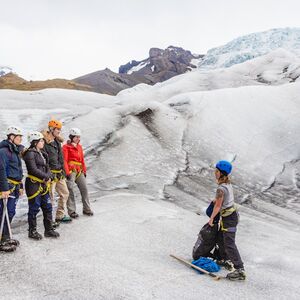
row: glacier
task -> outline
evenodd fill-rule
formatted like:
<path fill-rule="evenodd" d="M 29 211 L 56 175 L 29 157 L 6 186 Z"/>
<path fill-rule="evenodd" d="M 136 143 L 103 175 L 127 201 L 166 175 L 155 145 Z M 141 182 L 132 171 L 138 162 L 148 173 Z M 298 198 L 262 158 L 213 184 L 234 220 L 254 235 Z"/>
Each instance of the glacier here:
<path fill-rule="evenodd" d="M 83 216 L 69 224 L 61 224 L 59 230 L 61 237 L 56 241 L 44 239 L 39 243 L 28 239 L 26 222 L 27 200 L 23 196 L 19 202 L 12 230 L 22 246 L 12 255 L 0 254 L 1 299 L 92 299 L 197 299 L 201 297 L 211 299 L 298 299 L 300 258 L 298 254 L 300 249 L 300 159 L 299 131 L 300 103 L 299 60 L 295 54 L 283 49 L 278 49 L 267 54 L 228 68 L 212 70 L 199 70 L 178 76 L 154 86 L 140 85 L 121 92 L 115 97 L 88 92 L 52 89 L 31 92 L 0 90 L 0 132 L 12 122 L 26 129 L 43 129 L 49 118 L 54 116 L 64 121 L 63 134 L 66 138 L 69 127 L 79 127 L 82 131 L 82 139 L 88 167 L 87 178 L 92 206 L 95 213 L 93 219 Z M 189 269 L 168 257 L 171 252 L 190 260 L 192 248 L 199 230 L 207 220 L 203 210 L 214 196 L 216 185 L 213 175 L 215 161 L 221 159 L 232 160 L 234 167 L 232 178 L 241 218 L 236 240 L 244 260 L 248 278 L 246 282 L 236 283 L 224 281 L 216 282 Z"/>
<path fill-rule="evenodd" d="M 298 57 L 300 53 L 300 28 L 288 28 L 277 28 L 261 32 L 254 33 L 239 37 L 222 46 L 210 49 L 204 57 L 202 61 L 199 62 L 198 66 L 205 69 L 226 68 L 236 64 L 238 64 L 254 58 L 260 56 L 267 54 L 277 49 L 283 49 L 294 52 Z"/>

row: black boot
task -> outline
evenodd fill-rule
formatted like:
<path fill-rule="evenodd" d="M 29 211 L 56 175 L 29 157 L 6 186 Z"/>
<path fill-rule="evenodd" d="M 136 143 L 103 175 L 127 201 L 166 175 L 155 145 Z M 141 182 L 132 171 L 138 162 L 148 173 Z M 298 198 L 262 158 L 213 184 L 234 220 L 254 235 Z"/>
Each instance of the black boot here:
<path fill-rule="evenodd" d="M 229 271 L 231 271 L 235 268 L 234 267 L 233 263 L 229 260 L 228 260 L 220 259 L 222 260 L 217 260 L 216 262 L 219 266 L 223 267 Z"/>
<path fill-rule="evenodd" d="M 42 235 L 35 230 L 37 229 L 30 229 L 29 232 L 28 237 L 32 239 L 39 240 L 43 239 L 42 238 Z"/>
<path fill-rule="evenodd" d="M 18 240 L 14 239 L 10 239 L 9 236 L 5 236 L 7 235 L 3 236 L 1 242 L 5 242 L 6 244 L 13 245 L 17 247 L 21 244 L 20 243 Z"/>
<path fill-rule="evenodd" d="M 76 212 L 72 212 L 70 215 L 70 217 L 75 219 L 79 217 L 79 216 Z"/>
<path fill-rule="evenodd" d="M 60 236 L 58 232 L 57 233 L 54 229 L 50 229 L 52 230 L 45 231 L 44 235 L 45 237 L 58 238 Z"/>
<path fill-rule="evenodd" d="M 245 280 L 246 278 L 246 276 L 244 268 L 240 268 L 230 273 L 228 273 L 226 277 L 230 280 L 234 281 Z"/>
<path fill-rule="evenodd" d="M 15 251 L 17 247 L 14 245 L 9 244 L 5 242 L 1 242 L 0 245 L 0 251 L 7 252 L 11 252 Z"/>

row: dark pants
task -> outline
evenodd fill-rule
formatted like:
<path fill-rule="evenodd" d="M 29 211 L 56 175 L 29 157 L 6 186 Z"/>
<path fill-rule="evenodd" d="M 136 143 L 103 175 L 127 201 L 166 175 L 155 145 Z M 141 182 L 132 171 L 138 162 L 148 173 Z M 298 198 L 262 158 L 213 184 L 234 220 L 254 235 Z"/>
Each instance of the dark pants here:
<path fill-rule="evenodd" d="M 9 219 L 10 223 L 11 223 L 16 213 L 16 206 L 19 196 L 19 189 L 15 189 L 10 195 L 11 196 L 16 197 L 14 198 L 9 197 L 7 201 L 7 207 Z M 9 234 L 7 220 L 5 219 L 2 236 L 2 240 L 5 240 L 9 238 Z M 5 213 L 3 210 L 4 206 L 3 199 L 1 199 L 0 202 L 0 224 L 1 224 L 3 213 Z"/>
<path fill-rule="evenodd" d="M 45 231 L 49 231 L 53 229 L 52 224 L 52 206 L 50 197 L 49 192 L 47 194 L 43 195 L 40 194 L 34 198 L 29 200 L 28 201 L 29 206 L 28 217 L 29 230 L 36 230 L 37 226 L 37 214 L 39 213 L 40 209 L 41 208 L 43 212 L 43 220 Z"/>
<path fill-rule="evenodd" d="M 220 233 L 218 235 L 218 242 L 220 254 L 222 257 L 226 257 L 227 259 L 231 260 L 234 265 L 235 269 L 242 268 L 243 268 L 243 263 L 240 256 L 239 252 L 235 243 L 235 237 L 237 228 L 238 220 L 238 214 L 237 212 L 233 212 L 232 214 L 226 217 L 222 217 L 223 226 L 223 230 L 221 227 Z"/>

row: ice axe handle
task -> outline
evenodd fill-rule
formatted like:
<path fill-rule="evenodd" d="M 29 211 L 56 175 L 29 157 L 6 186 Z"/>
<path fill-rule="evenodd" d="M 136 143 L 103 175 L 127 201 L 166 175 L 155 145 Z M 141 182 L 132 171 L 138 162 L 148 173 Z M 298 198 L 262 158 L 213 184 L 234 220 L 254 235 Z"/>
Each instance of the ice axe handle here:
<path fill-rule="evenodd" d="M 179 261 L 195 269 L 212 277 L 216 280 L 220 280 L 221 278 L 221 277 L 217 275 L 207 271 L 197 266 L 196 266 L 189 262 L 183 259 L 171 254 L 170 256 L 173 258 L 174 258 Z"/>

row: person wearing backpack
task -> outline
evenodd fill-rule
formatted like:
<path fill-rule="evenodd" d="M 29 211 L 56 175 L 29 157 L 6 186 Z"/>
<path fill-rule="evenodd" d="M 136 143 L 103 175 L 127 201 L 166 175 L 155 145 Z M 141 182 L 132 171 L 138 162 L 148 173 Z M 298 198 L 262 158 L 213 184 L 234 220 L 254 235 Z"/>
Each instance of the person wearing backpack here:
<path fill-rule="evenodd" d="M 29 148 L 24 152 L 23 156 L 27 169 L 28 174 L 25 181 L 25 188 L 28 201 L 29 210 L 28 212 L 29 238 L 37 240 L 42 239 L 42 235 L 37 231 L 37 215 L 41 208 L 43 212 L 44 236 L 52 238 L 59 238 L 59 233 L 54 230 L 52 222 L 52 206 L 49 192 L 51 180 L 53 177 L 49 167 L 49 159 L 47 153 L 43 150 L 44 146 L 44 139 L 42 134 L 38 131 L 34 131 L 29 133 L 28 139 L 30 144 Z"/>
<path fill-rule="evenodd" d="M 229 176 L 232 170 L 232 166 L 230 162 L 222 160 L 216 164 L 215 175 L 218 185 L 214 202 L 214 208 L 209 220 L 209 224 L 212 228 L 214 225 L 214 218 L 220 213 L 221 218 L 220 222 L 221 228 L 218 237 L 218 244 L 221 257 L 225 257 L 233 263 L 235 270 L 227 274 L 227 278 L 231 280 L 245 280 L 246 276 L 244 268 L 244 265 L 237 247 L 235 241 L 236 232 L 239 218 L 236 205 L 235 206 L 233 190 Z"/>

